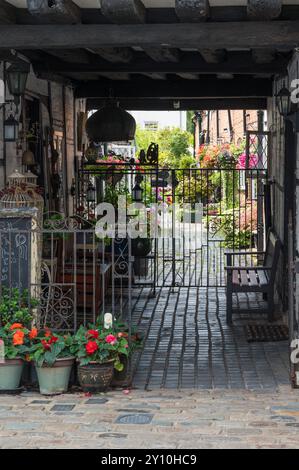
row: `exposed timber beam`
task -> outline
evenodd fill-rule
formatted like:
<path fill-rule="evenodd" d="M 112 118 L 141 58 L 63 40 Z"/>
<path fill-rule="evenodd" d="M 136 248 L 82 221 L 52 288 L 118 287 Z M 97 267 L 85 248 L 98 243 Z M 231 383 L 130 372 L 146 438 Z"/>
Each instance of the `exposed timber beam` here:
<path fill-rule="evenodd" d="M 104 77 L 109 80 L 115 80 L 117 81 L 128 80 L 130 79 L 130 75 L 127 73 L 120 72 L 122 73 L 113 72 L 115 73 L 100 73 L 100 76 Z"/>
<path fill-rule="evenodd" d="M 203 49 L 239 48 L 281 48 L 289 50 L 299 46 L 299 21 L 250 21 L 248 22 L 235 22 L 188 24 L 166 24 L 124 25 L 86 25 L 82 24 L 72 25 L 2 25 L 0 31 L 0 48 L 29 49 L 58 48 L 86 48 L 93 49 L 99 47 L 133 47 L 137 45 L 142 48 L 153 47 L 162 47 L 166 44 L 172 48 L 198 48 L 199 43 Z"/>
<path fill-rule="evenodd" d="M 180 72 L 176 74 L 178 75 L 178 76 L 184 79 L 189 80 L 198 80 L 198 78 L 199 78 L 197 74 L 185 73 Z"/>
<path fill-rule="evenodd" d="M 142 0 L 101 0 L 101 13 L 108 19 L 113 23 L 122 24 L 126 23 L 129 24 L 140 23 L 144 23 L 146 18 L 146 9 L 141 1 Z"/>
<path fill-rule="evenodd" d="M 167 80 L 154 81 L 147 79 L 136 79 L 128 81 L 99 81 L 84 83 L 80 85 L 76 91 L 77 98 L 107 98 L 113 89 L 114 95 L 120 98 L 173 98 L 177 99 L 190 98 L 214 98 L 218 97 L 222 98 L 227 97 L 237 98 L 244 97 L 267 97 L 272 96 L 272 80 L 268 79 L 253 79 L 249 80 L 245 78 L 235 78 L 231 80 L 212 78 L 201 78 L 197 80 L 187 80 L 179 79 L 171 81 Z"/>
<path fill-rule="evenodd" d="M 255 63 L 260 64 L 270 63 L 274 61 L 276 57 L 276 55 L 275 50 L 267 49 L 253 49 L 252 52 L 252 56 Z"/>
<path fill-rule="evenodd" d="M 183 22 L 195 22 L 206 21 L 210 14 L 210 9 L 209 0 L 175 0 L 175 7 L 176 13 L 179 19 Z"/>
<path fill-rule="evenodd" d="M 105 17 L 109 19 L 112 22 L 118 24 L 132 24 L 136 23 L 142 24 L 146 22 L 146 10 L 143 4 L 140 0 L 102 0 L 101 5 L 101 11 Z M 159 48 L 152 48 L 154 47 L 145 49 L 145 51 L 154 61 L 161 62 L 177 62 L 179 59 L 179 51 L 176 49 L 172 49 L 167 47 Z"/>
<path fill-rule="evenodd" d="M 239 99 L 235 98 L 223 99 L 195 99 L 183 99 L 178 102 L 170 99 L 119 99 L 118 102 L 121 107 L 128 110 L 140 110 L 144 111 L 149 110 L 155 111 L 162 110 L 168 110 L 166 111 L 177 109 L 179 103 L 179 110 L 220 110 L 237 109 L 235 110 L 246 109 L 255 110 L 267 108 L 267 99 L 263 98 L 253 98 L 249 99 L 243 98 Z M 98 109 L 105 105 L 106 100 L 96 99 L 87 99 L 87 109 L 89 110 Z"/>
<path fill-rule="evenodd" d="M 67 64 L 74 63 L 89 64 L 91 61 L 91 54 L 89 55 L 87 51 L 83 49 L 74 50 L 70 49 L 62 49 L 58 50 L 54 49 L 45 49 L 46 53 L 58 58 L 62 61 L 66 62 Z"/>
<path fill-rule="evenodd" d="M 64 63 L 60 61 L 54 60 L 47 56 L 38 55 L 38 57 L 34 57 L 34 51 L 29 51 L 25 50 L 24 54 L 34 61 L 36 69 L 43 71 L 50 70 L 60 73 L 72 72 L 85 74 L 92 73 L 106 72 L 151 73 L 186 73 L 209 74 L 227 73 L 240 74 L 265 74 L 279 74 L 285 72 L 289 61 L 288 57 L 280 56 L 270 63 L 256 63 L 251 53 L 235 52 L 229 53 L 225 62 L 221 63 L 213 63 L 209 64 L 201 58 L 199 54 L 195 52 L 187 52 L 183 53 L 180 61 L 174 63 L 156 62 L 146 58 L 140 53 L 136 53 L 135 60 L 131 63 L 108 63 L 96 58 L 90 64 L 86 65 L 79 62 L 75 64 Z"/>
<path fill-rule="evenodd" d="M 180 58 L 180 51 L 177 49 L 173 49 L 165 47 L 160 47 L 162 48 L 146 48 L 145 51 L 148 56 L 156 62 L 172 62 L 174 63 L 179 62 Z"/>
<path fill-rule="evenodd" d="M 247 14 L 250 19 L 259 20 L 270 20 L 278 18 L 280 16 L 282 9 L 282 0 L 247 0 Z"/>
<path fill-rule="evenodd" d="M 10 4 L 3 0 L 0 0 L 0 24 L 8 24 L 15 23 L 16 21 L 16 9 Z"/>
<path fill-rule="evenodd" d="M 71 0 L 27 0 L 27 7 L 29 12 L 36 20 L 38 22 L 42 24 L 76 24 L 81 22 L 81 11 L 79 7 Z"/>
<path fill-rule="evenodd" d="M 166 74 L 160 73 L 154 73 L 148 72 L 150 73 L 143 73 L 143 75 L 154 80 L 166 80 L 167 77 Z"/>
<path fill-rule="evenodd" d="M 225 50 L 226 49 L 209 50 L 211 49 L 199 49 L 199 51 L 201 55 L 207 63 L 212 64 L 214 64 L 222 62 L 226 59 L 227 54 Z"/>
<path fill-rule="evenodd" d="M 107 47 L 109 48 L 99 48 L 93 49 L 92 53 L 93 52 L 101 56 L 101 57 L 109 62 L 114 63 L 129 63 L 132 61 L 133 57 L 133 53 L 132 49 L 128 48 L 121 48 L 117 47 L 111 48 Z"/>

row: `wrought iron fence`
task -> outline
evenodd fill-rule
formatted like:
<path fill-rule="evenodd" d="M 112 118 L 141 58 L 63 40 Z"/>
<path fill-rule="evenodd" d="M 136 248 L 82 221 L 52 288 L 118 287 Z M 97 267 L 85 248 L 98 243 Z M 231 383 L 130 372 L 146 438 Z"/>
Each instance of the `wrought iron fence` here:
<path fill-rule="evenodd" d="M 110 246 L 97 239 L 94 229 L 82 230 L 74 219 L 53 219 L 47 223 L 47 227 L 40 228 L 35 226 L 34 220 L 21 218 L 11 220 L 4 230 L 0 228 L 1 272 L 0 299 L 15 300 L 21 307 L 25 303 L 33 313 L 35 324 L 40 327 L 51 327 L 58 331 L 75 331 L 80 324 L 93 323 L 102 314 L 109 312 L 130 322 L 131 306 L 131 246 L 129 240 L 113 240 Z"/>
<path fill-rule="evenodd" d="M 109 168 L 108 172 L 83 169 L 85 191 L 93 191 L 93 200 L 87 198 L 85 193 L 80 196 L 83 210 L 70 219 L 53 216 L 45 218 L 43 227 L 39 227 L 29 209 L 24 217 L 13 212 L 0 220 L 1 277 L 0 295 L 15 288 L 22 294 L 26 292 L 28 305 L 35 299 L 33 310 L 37 325 L 50 327 L 63 331 L 76 330 L 79 325 L 94 322 L 99 315 L 109 312 L 131 323 L 133 288 L 149 287 L 154 294 L 157 288 L 168 287 L 200 287 L 225 286 L 225 251 L 234 250 L 250 251 L 265 244 L 265 199 L 263 190 L 267 175 L 265 169 L 210 168 L 170 169 L 126 165 L 125 168 Z M 130 206 L 137 184 L 140 202 L 145 204 L 146 216 L 136 224 L 146 226 L 145 238 L 109 236 L 99 240 L 94 228 L 97 203 L 104 201 L 109 202 L 118 210 L 117 197 L 122 194 L 126 200 L 126 223 L 133 225 L 136 221 L 136 211 L 131 212 Z M 244 254 L 239 257 L 239 264 L 259 262 L 254 256 Z M 151 232 L 153 212 L 155 232 Z M 21 295 L 18 302 L 23 302 Z"/>

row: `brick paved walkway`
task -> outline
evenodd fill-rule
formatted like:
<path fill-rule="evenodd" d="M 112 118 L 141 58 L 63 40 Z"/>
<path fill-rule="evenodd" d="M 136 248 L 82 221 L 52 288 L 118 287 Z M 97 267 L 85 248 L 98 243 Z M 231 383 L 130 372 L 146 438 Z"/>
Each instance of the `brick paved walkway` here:
<path fill-rule="evenodd" d="M 247 343 L 243 327 L 249 322 L 256 321 L 267 322 L 267 317 L 256 313 L 248 315 L 235 316 L 233 327 L 227 326 L 225 319 L 226 311 L 225 289 L 212 288 L 176 288 L 174 294 L 169 287 L 157 291 L 156 297 L 150 297 L 148 289 L 134 291 L 133 304 L 133 321 L 145 335 L 144 348 L 138 359 L 134 381 L 135 387 L 150 389 L 165 388 L 178 389 L 186 388 L 207 389 L 217 388 L 230 389 L 274 389 L 278 384 L 289 384 L 289 355 L 287 342 Z M 261 300 L 256 296 L 250 298 L 250 306 L 257 307 Z M 238 300 L 248 305 L 248 295 Z"/>
<path fill-rule="evenodd" d="M 289 386 L 284 386 L 277 392 L 264 391 L 254 392 L 237 390 L 157 391 L 148 392 L 139 390 L 126 395 L 121 392 L 114 392 L 90 398 L 73 394 L 50 398 L 31 393 L 25 393 L 20 396 L 0 395 L 0 448 L 101 448 L 106 449 L 173 448 L 298 448 L 299 406 L 299 391 L 291 390 Z M 137 414 L 138 420 L 147 420 L 148 424 L 133 424 Z"/>

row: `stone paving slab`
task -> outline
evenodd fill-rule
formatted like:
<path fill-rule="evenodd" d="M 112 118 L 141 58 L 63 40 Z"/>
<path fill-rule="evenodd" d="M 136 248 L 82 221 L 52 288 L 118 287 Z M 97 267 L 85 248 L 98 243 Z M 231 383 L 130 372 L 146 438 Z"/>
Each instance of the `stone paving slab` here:
<path fill-rule="evenodd" d="M 259 343 L 247 343 L 244 326 L 248 323 L 257 322 L 267 322 L 267 316 L 256 313 L 234 315 L 232 327 L 226 324 L 226 301 L 225 288 L 165 288 L 158 290 L 155 297 L 149 297 L 150 290 L 145 288 L 140 292 L 133 291 L 133 323 L 144 335 L 144 347 L 138 356 L 134 366 L 134 386 L 151 390 L 163 388 L 170 389 L 225 389 L 274 390 L 278 385 L 289 384 L 289 356 L 288 341 Z M 255 307 L 260 301 L 258 294 L 246 294 L 247 307 Z"/>
<path fill-rule="evenodd" d="M 151 391 L 131 390 L 128 396 L 121 391 L 112 391 L 108 393 L 88 397 L 83 394 L 71 394 L 42 399 L 38 393 L 22 394 L 18 396 L 0 395 L 0 448 L 75 448 L 98 449 L 156 449 L 257 448 L 298 448 L 299 408 L 299 390 L 293 390 L 288 386 L 282 386 L 275 390 L 267 391 L 228 390 L 183 390 L 179 391 L 159 390 Z M 129 419 L 122 423 L 120 417 L 137 414 L 150 415 L 151 419 L 147 424 L 138 424 Z M 53 411 L 58 405 L 72 404 L 73 408 L 63 413 Z"/>

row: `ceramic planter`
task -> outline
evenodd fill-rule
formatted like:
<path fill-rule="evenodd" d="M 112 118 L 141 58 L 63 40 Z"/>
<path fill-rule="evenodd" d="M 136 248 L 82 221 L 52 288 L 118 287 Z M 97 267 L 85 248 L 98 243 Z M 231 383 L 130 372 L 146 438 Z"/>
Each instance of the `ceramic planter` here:
<path fill-rule="evenodd" d="M 91 363 L 87 365 L 78 365 L 78 378 L 80 385 L 85 393 L 93 393 L 106 392 L 111 383 L 113 378 L 114 368 L 114 360 L 103 364 L 97 363 Z"/>
<path fill-rule="evenodd" d="M 53 366 L 50 367 L 45 365 L 41 367 L 35 366 L 38 378 L 40 393 L 44 395 L 55 395 L 65 393 L 67 392 L 68 388 L 71 371 L 74 363 L 74 358 L 63 358 L 61 359 L 57 359 Z"/>
<path fill-rule="evenodd" d="M 7 359 L 4 363 L 0 363 L 0 390 L 12 391 L 16 390 L 20 387 L 20 383 L 24 365 L 23 359 L 15 358 L 17 359 Z"/>
<path fill-rule="evenodd" d="M 113 380 L 112 381 L 111 386 L 114 387 L 128 387 L 131 385 L 130 364 L 130 358 L 124 355 L 120 355 L 120 360 L 124 367 L 125 368 L 121 371 L 114 370 Z"/>

